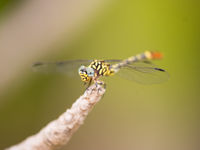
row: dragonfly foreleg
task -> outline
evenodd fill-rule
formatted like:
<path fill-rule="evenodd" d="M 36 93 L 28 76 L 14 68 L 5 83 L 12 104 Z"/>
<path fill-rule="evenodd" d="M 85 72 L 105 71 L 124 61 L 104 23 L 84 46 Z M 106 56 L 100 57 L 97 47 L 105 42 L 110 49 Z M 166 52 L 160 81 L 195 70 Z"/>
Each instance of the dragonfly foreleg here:
<path fill-rule="evenodd" d="M 106 87 L 106 86 L 105 82 L 104 82 L 100 80 L 94 80 L 96 87 L 99 85 L 103 86 L 104 90 Z"/>

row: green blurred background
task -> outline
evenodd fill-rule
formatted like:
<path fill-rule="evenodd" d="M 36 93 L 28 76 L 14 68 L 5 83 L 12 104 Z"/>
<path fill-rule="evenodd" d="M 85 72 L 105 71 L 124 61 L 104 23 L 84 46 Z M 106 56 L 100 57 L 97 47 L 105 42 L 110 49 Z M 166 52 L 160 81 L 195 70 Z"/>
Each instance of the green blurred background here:
<path fill-rule="evenodd" d="M 37 0 L 37 5 L 43 6 L 45 3 L 47 17 L 50 21 L 45 24 L 41 22 L 37 22 L 38 26 L 33 26 L 32 32 L 28 32 L 26 36 L 18 38 L 22 43 L 26 44 L 26 38 L 33 40 L 37 40 L 41 37 L 30 39 L 38 31 L 37 27 L 44 26 L 42 30 L 47 30 L 48 35 L 53 37 L 51 41 L 42 39 L 46 46 L 38 44 L 29 45 L 34 49 L 26 49 L 23 53 L 17 50 L 17 45 L 7 51 L 0 49 L 1 74 L 8 73 L 1 78 L 2 83 L 0 89 L 0 149 L 10 146 L 19 142 L 31 135 L 36 133 L 49 122 L 55 119 L 69 107 L 83 93 L 85 88 L 77 75 L 71 78 L 63 74 L 43 74 L 32 72 L 31 67 L 32 63 L 39 61 L 52 61 L 74 59 L 122 59 L 142 52 L 146 50 L 154 50 L 161 51 L 164 55 L 164 60 L 154 62 L 162 68 L 166 69 L 170 75 L 169 81 L 156 85 L 142 85 L 114 76 L 106 79 L 107 87 L 106 93 L 102 100 L 98 103 L 85 121 L 84 125 L 78 130 L 68 144 L 63 150 L 67 149 L 76 150 L 82 149 L 93 150 L 109 150 L 113 149 L 117 150 L 126 149 L 149 150 L 197 150 L 200 146 L 199 142 L 200 136 L 199 123 L 200 78 L 200 65 L 199 60 L 200 50 L 200 2 L 196 0 L 187 0 L 177 1 L 168 0 L 164 1 L 158 0 L 147 1 L 149 0 L 133 1 L 123 0 L 113 1 L 101 1 L 95 0 L 95 3 L 88 0 L 83 4 L 79 5 L 79 1 L 73 2 L 64 2 L 72 8 L 69 10 L 63 5 L 62 9 L 59 9 L 60 13 L 48 16 L 48 12 L 52 12 L 48 5 L 55 7 L 59 6 L 60 1 L 47 1 Z M 15 18 L 12 24 L 18 23 L 18 19 L 23 20 L 18 16 L 23 15 L 24 6 L 31 10 L 31 2 L 23 1 L 2 0 L 0 3 L 0 34 L 6 30 L 5 26 L 9 26 L 9 18 Z M 72 18 L 72 22 L 62 21 L 59 20 L 59 24 L 68 23 L 77 27 L 72 30 L 68 27 L 61 30 L 56 22 L 56 15 L 61 16 L 66 19 Z M 24 19 L 25 22 L 35 18 L 31 18 L 35 12 L 38 17 L 43 13 L 33 7 L 32 14 L 26 13 L 28 20 Z M 83 14 L 90 9 L 93 10 L 83 16 L 79 15 L 77 20 L 81 20 L 81 23 L 73 21 L 73 15 Z M 8 45 L 12 45 L 13 38 L 8 36 Z M 16 31 L 27 27 L 17 26 L 13 25 Z M 53 30 L 56 34 L 57 38 L 50 34 Z M 45 28 L 46 26 L 51 25 L 56 28 Z M 22 60 L 20 64 L 14 67 L 20 60 Z M 10 75 L 12 77 L 4 79 L 6 77 Z M 5 38 L 5 36 L 1 36 L 0 39 Z M 12 57 L 13 53 L 17 56 Z"/>

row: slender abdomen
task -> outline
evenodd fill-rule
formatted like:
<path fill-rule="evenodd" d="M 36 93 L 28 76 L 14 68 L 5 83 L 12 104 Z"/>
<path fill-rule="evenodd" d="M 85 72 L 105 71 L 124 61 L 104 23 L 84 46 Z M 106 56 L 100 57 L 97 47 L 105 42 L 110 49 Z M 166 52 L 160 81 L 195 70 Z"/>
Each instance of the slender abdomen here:
<path fill-rule="evenodd" d="M 120 69 L 122 67 L 127 65 L 128 64 L 129 64 L 140 61 L 149 60 L 156 59 L 160 59 L 162 58 L 162 54 L 160 52 L 156 52 L 146 51 L 146 52 L 130 57 L 129 58 L 124 60 L 119 63 L 112 66 L 112 68 L 116 70 L 116 71 Z"/>

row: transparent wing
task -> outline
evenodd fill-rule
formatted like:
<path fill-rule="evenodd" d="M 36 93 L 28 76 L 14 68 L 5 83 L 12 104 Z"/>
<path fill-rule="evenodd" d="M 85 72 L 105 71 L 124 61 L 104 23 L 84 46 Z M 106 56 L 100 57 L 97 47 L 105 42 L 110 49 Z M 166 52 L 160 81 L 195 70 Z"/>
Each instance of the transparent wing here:
<path fill-rule="evenodd" d="M 169 78 L 169 74 L 163 69 L 157 67 L 153 64 L 150 62 L 134 62 L 136 63 L 126 65 L 126 66 L 121 68 L 117 74 L 122 77 L 129 80 L 135 81 L 139 83 L 146 84 L 155 84 L 163 82 L 168 80 Z"/>
<path fill-rule="evenodd" d="M 89 65 L 92 60 L 67 60 L 67 61 L 51 62 L 38 62 L 34 64 L 33 63 L 32 69 L 33 67 L 33 71 L 45 73 L 54 73 L 58 72 L 61 73 L 65 73 L 69 75 L 74 75 L 75 72 L 77 75 L 77 72 L 80 66 L 83 65 Z"/>
<path fill-rule="evenodd" d="M 120 76 L 130 80 L 136 81 L 140 83 L 147 84 L 159 83 L 165 81 L 169 78 L 169 74 L 164 70 L 157 67 L 150 62 L 146 61 L 144 62 L 136 62 L 131 64 L 127 64 L 126 66 L 121 68 L 119 72 L 117 74 Z M 88 66 L 93 60 L 66 60 L 68 61 L 50 62 L 38 62 L 32 65 L 34 71 L 46 73 L 53 73 L 57 72 L 64 73 L 70 76 L 72 76 L 75 74 L 77 74 L 78 68 L 82 65 Z M 122 60 L 118 59 L 112 59 L 110 60 L 103 60 L 106 62 L 111 64 L 118 63 Z"/>
<path fill-rule="evenodd" d="M 122 61 L 122 59 L 110 59 L 106 60 L 103 60 L 107 63 L 114 64 L 114 63 L 118 63 Z"/>
<path fill-rule="evenodd" d="M 94 60 L 65 60 L 67 61 L 50 62 L 37 62 L 32 65 L 32 67 L 33 71 L 37 72 L 46 73 L 46 74 L 51 73 L 62 73 L 66 74 L 70 76 L 73 76 L 78 73 L 77 72 L 80 66 L 83 65 L 87 66 Z M 122 61 L 118 59 L 113 59 L 111 60 L 103 60 L 106 62 L 111 64 L 116 63 Z"/>

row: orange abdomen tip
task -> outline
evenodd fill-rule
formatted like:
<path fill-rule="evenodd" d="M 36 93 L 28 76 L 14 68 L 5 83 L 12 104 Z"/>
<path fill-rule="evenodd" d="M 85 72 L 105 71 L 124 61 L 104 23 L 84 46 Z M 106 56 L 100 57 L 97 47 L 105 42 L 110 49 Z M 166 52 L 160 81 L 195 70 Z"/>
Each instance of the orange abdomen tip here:
<path fill-rule="evenodd" d="M 151 55 L 152 59 L 162 59 L 163 58 L 163 54 L 159 52 L 151 52 Z"/>

